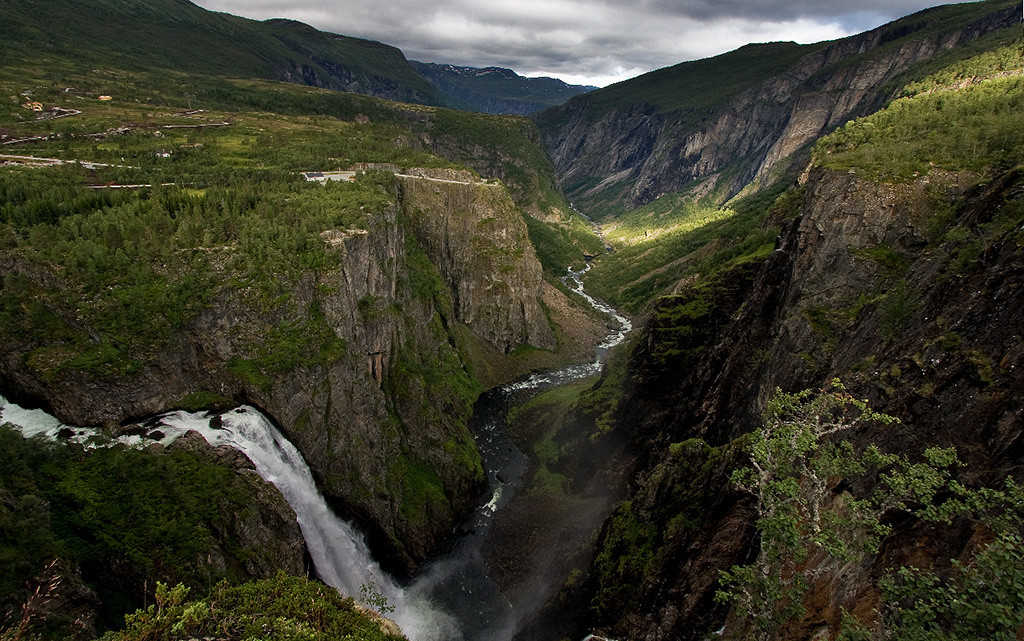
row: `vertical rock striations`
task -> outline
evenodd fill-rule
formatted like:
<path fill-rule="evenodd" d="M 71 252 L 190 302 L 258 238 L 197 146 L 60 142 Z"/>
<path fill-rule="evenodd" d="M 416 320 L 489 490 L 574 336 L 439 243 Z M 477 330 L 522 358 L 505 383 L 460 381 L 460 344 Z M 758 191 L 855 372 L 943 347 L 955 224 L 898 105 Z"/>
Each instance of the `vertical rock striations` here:
<path fill-rule="evenodd" d="M 919 63 L 1020 21 L 1019 7 L 1012 3 L 985 3 L 967 20 L 947 7 L 923 11 L 883 27 L 830 43 L 802 47 L 807 53 L 780 72 L 770 61 L 773 57 L 793 56 L 797 44 L 752 45 L 722 57 L 721 69 L 714 70 L 699 84 L 681 86 L 670 68 L 624 83 L 621 87 L 637 86 L 636 96 L 614 87 L 584 95 L 535 116 L 568 196 L 581 207 L 604 207 L 613 202 L 624 208 L 637 207 L 707 179 L 729 198 L 753 180 L 768 178 L 810 144 L 852 118 L 874 112 L 893 96 L 891 82 Z M 770 77 L 721 78 L 730 71 L 731 59 L 747 56 L 751 65 L 763 65 Z M 678 65 L 682 75 L 687 64 L 713 66 L 714 59 Z M 690 107 L 654 104 L 677 98 Z M 617 99 L 602 97 L 617 91 Z"/>
<path fill-rule="evenodd" d="M 525 222 L 506 191 L 499 184 L 476 181 L 469 172 L 434 170 L 400 177 L 403 213 L 433 263 L 437 266 L 452 295 L 457 319 L 493 346 L 507 353 L 519 346 L 530 345 L 544 349 L 555 349 L 556 341 L 540 303 L 543 279 L 540 266 L 529 240 Z"/>

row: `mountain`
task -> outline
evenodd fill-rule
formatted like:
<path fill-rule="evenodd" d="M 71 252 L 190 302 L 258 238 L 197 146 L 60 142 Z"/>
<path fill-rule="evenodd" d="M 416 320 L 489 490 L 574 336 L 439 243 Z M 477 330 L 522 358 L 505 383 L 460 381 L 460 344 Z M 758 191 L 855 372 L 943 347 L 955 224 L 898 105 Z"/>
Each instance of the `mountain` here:
<path fill-rule="evenodd" d="M 734 471 L 749 464 L 743 445 L 764 424 L 768 401 L 778 390 L 829 389 L 829 380 L 841 379 L 851 395 L 898 419 L 900 423 L 860 422 L 841 437 L 857 453 L 873 446 L 920 461 L 927 448 L 954 447 L 962 463 L 951 472 L 965 486 L 1005 488 L 1008 477 L 1021 479 L 1022 347 L 1011 312 L 1019 306 L 1024 257 L 1019 241 L 1024 201 L 1020 136 L 1016 137 L 1014 158 L 989 164 L 986 175 L 974 169 L 932 171 L 895 180 L 870 174 L 861 160 L 833 168 L 823 157 L 816 161 L 790 211 L 776 250 L 762 260 L 736 264 L 713 277 L 680 284 L 672 296 L 657 299 L 629 354 L 622 394 L 611 416 L 632 435 L 641 463 L 629 494 L 605 524 L 589 579 L 562 599 L 579 605 L 585 629 L 602 630 L 610 637 L 700 639 L 726 624 L 727 633 L 753 637 L 759 622 L 715 599 L 721 573 L 767 555 L 754 496 L 733 483 Z M 992 535 L 982 511 L 946 522 L 927 519 L 911 508 L 892 509 L 883 516 L 887 528 L 877 553 L 846 560 L 818 551 L 787 566 L 808 580 L 798 599 L 802 609 L 772 628 L 782 639 L 801 639 L 813 632 L 839 633 L 846 611 L 872 627 L 891 625 L 899 604 L 882 600 L 879 585 L 902 566 L 936 568 L 949 591 L 964 590 L 949 559 L 969 565 Z M 822 491 L 825 504 L 869 496 L 879 478 L 864 470 L 833 476 Z M 992 80 L 963 92 L 965 102 L 987 93 L 1021 95 L 1020 75 L 1006 81 Z M 1020 604 L 983 590 L 971 603 L 999 603 L 1020 611 Z M 935 104 L 899 105 L 927 119 Z M 797 477 L 801 494 L 809 491 L 807 477 Z M 938 163 L 941 153 L 919 159 Z"/>
<path fill-rule="evenodd" d="M 511 70 L 498 67 L 477 68 L 411 61 L 412 67 L 442 92 L 464 102 L 467 108 L 486 113 L 502 113 L 527 115 L 551 106 L 560 105 L 575 96 L 591 91 L 594 87 L 571 85 L 554 78 L 528 78 L 520 76 Z"/>
<path fill-rule="evenodd" d="M 174 2 L 81 4 L 83 28 L 74 30 L 65 4 L 1 5 L 1 79 L 0 139 L 8 153 L 0 170 L 0 378 L 5 396 L 117 434 L 168 408 L 221 412 L 242 402 L 262 408 L 302 452 L 329 504 L 362 526 L 378 559 L 404 576 L 445 545 L 459 519 L 481 500 L 483 468 L 467 419 L 480 392 L 535 369 L 592 357 L 590 347 L 605 331 L 555 278 L 590 255 L 587 288 L 635 315 L 637 330 L 600 376 L 536 396 L 510 419 L 527 461 L 522 484 L 480 548 L 521 621 L 518 638 L 705 639 L 926 638 L 938 629 L 956 638 L 1015 637 L 1023 616 L 1021 503 L 1024 356 L 1016 313 L 1024 301 L 1024 150 L 1018 5 L 995 0 L 931 9 L 853 38 L 815 45 L 759 44 L 577 97 L 532 119 L 457 111 L 281 81 L 343 82 L 327 62 L 346 43 L 292 22 L 253 23 Z M 298 554 L 280 498 L 227 453 L 103 450 L 26 441 L 3 429 L 2 550 L 0 608 L 13 613 L 33 595 L 22 587 L 37 561 L 64 554 L 74 590 L 61 614 L 102 601 L 111 619 L 166 595 L 165 580 L 226 594 L 212 583 L 263 577 L 276 563 L 300 574 Z M 185 604 L 180 589 L 175 603 L 135 623 L 183 609 L 171 632 L 185 634 L 221 600 Z M 585 211 L 605 218 L 606 255 L 557 189 L 562 184 Z M 359 69 L 399 60 L 391 49 L 357 42 Z M 417 90 L 382 71 L 361 76 L 412 100 Z M 316 603 L 288 579 L 275 584 Z M 118 45 L 121 24 L 140 29 Z M 335 172 L 323 185 L 302 175 Z"/>
<path fill-rule="evenodd" d="M 700 194 L 716 193 L 725 200 L 749 184 L 767 184 L 788 167 L 804 163 L 810 144 L 852 118 L 870 113 L 890 101 L 900 86 L 937 56 L 950 51 L 962 51 L 978 38 L 1021 21 L 1019 8 L 1015 2 L 992 0 L 928 9 L 873 30 L 833 42 L 802 46 L 791 43 L 752 44 L 733 52 L 652 72 L 584 95 L 535 115 L 567 196 L 591 216 L 615 215 L 692 186 Z"/>
<path fill-rule="evenodd" d="M 601 168 L 575 196 L 601 213 L 619 212 L 605 226 L 618 252 L 597 259 L 587 282 L 632 305 L 642 327 L 592 388 L 579 393 L 551 431 L 565 440 L 545 464 L 579 484 L 584 444 L 628 471 L 623 497 L 601 527 L 596 549 L 580 559 L 546 612 L 519 632 L 520 639 L 596 636 L 619 639 L 1016 638 L 1024 601 L 1002 589 L 1020 578 L 1024 553 L 1021 505 L 1024 347 L 1014 315 L 1024 283 L 1024 140 L 1015 109 L 1024 96 L 1019 3 L 991 2 L 932 9 L 851 39 L 816 46 L 764 45 L 742 49 L 717 61 L 730 64 L 773 46 L 817 70 L 805 80 L 787 72 L 763 82 L 715 86 L 709 104 L 660 84 L 640 102 L 618 103 L 627 93 L 594 92 L 536 116 L 564 171 Z M 658 163 L 684 173 L 683 190 L 631 211 L 627 181 Z M 695 76 L 714 67 L 714 59 L 664 72 Z M 657 152 L 687 148 L 709 164 L 677 155 L 671 164 Z M 772 96 L 786 115 L 776 128 L 768 128 Z M 685 124 L 680 112 L 704 108 L 708 119 Z M 789 77 L 794 97 L 774 92 Z M 732 164 L 717 170 L 713 158 L 727 156 Z M 722 190 L 695 188 L 717 179 Z M 857 119 L 831 123 L 842 114 L 860 114 Z"/>

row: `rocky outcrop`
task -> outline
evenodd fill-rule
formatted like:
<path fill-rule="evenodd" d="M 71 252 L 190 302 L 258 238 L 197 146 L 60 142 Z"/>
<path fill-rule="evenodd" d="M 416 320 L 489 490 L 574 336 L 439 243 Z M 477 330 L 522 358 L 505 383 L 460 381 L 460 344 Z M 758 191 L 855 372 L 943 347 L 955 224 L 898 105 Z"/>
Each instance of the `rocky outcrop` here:
<path fill-rule="evenodd" d="M 215 572 L 226 573 L 230 567 L 249 579 L 273 578 L 280 571 L 292 576 L 305 576 L 307 567 L 305 542 L 294 512 L 280 492 L 271 482 L 263 479 L 249 460 L 237 450 L 228 446 L 211 447 L 203 437 L 193 431 L 171 443 L 170 448 L 192 451 L 203 457 L 214 459 L 217 463 L 234 469 L 236 473 L 233 484 L 240 496 L 247 497 L 249 510 L 238 510 L 236 505 L 217 505 L 218 517 L 211 525 L 221 546 L 207 553 L 207 562 Z M 235 554 L 233 549 L 244 550 L 243 554 Z M 222 531 L 217 531 L 217 524 L 222 524 Z"/>
<path fill-rule="evenodd" d="M 367 216 L 366 228 L 328 230 L 321 235 L 338 266 L 304 274 L 272 294 L 235 284 L 225 254 L 214 299 L 136 372 L 110 379 L 75 371 L 57 378 L 42 376 L 25 358 L 38 345 L 10 344 L 1 356 L 5 391 L 11 398 L 47 407 L 64 422 L 83 425 L 116 424 L 186 405 L 249 403 L 267 412 L 304 455 L 326 498 L 343 514 L 362 523 L 377 554 L 399 571 L 411 571 L 475 500 L 484 478 L 467 420 L 478 389 L 468 361 L 466 341 L 476 336 L 508 352 L 523 344 L 553 348 L 554 339 L 540 303 L 540 267 L 527 240 L 525 227 L 502 186 L 472 182 L 430 180 L 424 175 L 390 184 L 392 204 Z M 12 255 L 4 256 L 5 272 L 41 279 L 59 278 Z"/>
<path fill-rule="evenodd" d="M 875 111 L 893 96 L 890 82 L 918 63 L 1020 21 L 1019 7 L 1003 5 L 966 25 L 931 9 L 877 29 L 815 48 L 784 72 L 767 78 L 723 103 L 697 112 L 669 113 L 640 102 L 608 109 L 598 117 L 592 115 L 591 101 L 601 94 L 600 90 L 538 115 L 544 143 L 553 158 L 568 196 L 580 207 L 612 201 L 631 209 L 704 180 L 718 181 L 720 172 L 730 167 L 726 181 L 715 186 L 727 198 L 754 180 L 768 178 L 816 140 L 852 118 Z M 685 87 L 678 91 L 700 91 L 700 87 Z"/>
<path fill-rule="evenodd" d="M 970 174 L 932 174 L 909 183 L 883 184 L 866 180 L 853 173 L 816 169 L 810 175 L 801 215 L 786 226 L 776 251 L 758 269 L 740 265 L 700 291 L 681 285 L 677 295 L 660 299 L 632 354 L 629 391 L 618 407 L 619 420 L 633 431 L 644 460 L 631 498 L 608 520 L 598 554 L 616 555 L 629 528 L 649 527 L 657 541 L 633 578 L 617 585 L 593 569 L 584 628 L 608 630 L 609 637 L 623 639 L 699 639 L 727 624 L 725 634 L 747 635 L 749 623 L 711 602 L 719 571 L 752 558 L 751 511 L 743 506 L 744 497 L 707 489 L 727 487 L 731 442 L 757 425 L 761 408 L 777 387 L 787 391 L 820 387 L 839 376 L 855 396 L 902 420 L 901 424 L 863 428 L 848 436 L 857 448 L 876 442 L 883 450 L 913 455 L 933 446 L 955 447 L 965 464 L 958 478 L 969 485 L 997 483 L 1009 474 L 1020 477 L 1024 424 L 1024 342 L 1014 315 L 1023 303 L 1024 255 L 1017 240 L 1024 194 L 1024 172 L 1006 169 L 985 183 Z M 806 602 L 808 613 L 785 630 L 784 638 L 803 639 L 837 631 L 843 609 L 868 617 L 878 605 L 877 578 L 899 565 L 965 558 L 980 535 L 968 522 L 945 528 L 910 520 L 897 521 L 880 554 L 850 565 L 812 556 L 800 570 L 816 578 Z M 704 314 L 694 314 L 696 300 L 711 303 Z M 695 337 L 690 349 L 680 349 L 680 336 Z"/>
<path fill-rule="evenodd" d="M 470 172 L 436 170 L 401 177 L 403 212 L 431 260 L 438 268 L 452 294 L 456 318 L 489 343 L 507 353 L 521 345 L 530 345 L 544 349 L 555 349 L 556 341 L 540 303 L 543 279 L 540 265 L 530 244 L 526 225 L 507 192 L 496 183 L 475 181 Z"/>

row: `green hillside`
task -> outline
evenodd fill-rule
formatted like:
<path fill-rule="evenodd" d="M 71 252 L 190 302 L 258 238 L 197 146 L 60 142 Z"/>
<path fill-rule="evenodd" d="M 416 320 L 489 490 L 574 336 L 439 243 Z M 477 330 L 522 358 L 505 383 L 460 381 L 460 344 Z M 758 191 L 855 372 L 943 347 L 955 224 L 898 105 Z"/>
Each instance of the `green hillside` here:
<path fill-rule="evenodd" d="M 905 181 L 934 170 L 984 172 L 994 167 L 1004 170 L 1024 159 L 1024 142 L 1017 116 L 1023 108 L 1021 86 L 1024 64 L 1016 34 L 1001 31 L 968 51 L 952 51 L 930 67 L 935 73 L 919 79 L 919 74 L 908 74 L 909 81 L 899 92 L 904 96 L 879 112 L 851 122 L 817 144 L 814 157 L 824 167 L 858 172 L 884 182 Z M 689 191 L 664 196 L 605 225 L 605 235 L 618 251 L 600 259 L 588 276 L 588 287 L 608 301 L 634 313 L 683 278 L 697 274 L 706 277 L 739 261 L 759 258 L 772 251 L 779 222 L 797 215 L 801 194 L 793 174 L 783 175 L 772 188 L 739 196 L 721 206 L 721 193 L 699 194 Z"/>
<path fill-rule="evenodd" d="M 661 69 L 593 91 L 572 101 L 586 105 L 587 118 L 595 120 L 607 112 L 641 104 L 654 106 L 661 113 L 697 114 L 721 108 L 739 94 L 771 77 L 789 70 L 802 58 L 832 43 L 828 42 L 800 45 L 793 42 L 747 44 L 736 50 L 712 57 L 683 63 Z M 854 66 L 885 51 L 930 34 L 943 33 L 983 17 L 999 7 L 1012 5 L 1006 0 L 984 0 L 986 1 L 946 5 L 922 11 L 890 23 L 885 27 L 890 33 L 880 47 L 845 61 L 844 65 Z M 537 116 L 542 125 L 558 117 L 559 110 L 555 109 Z"/>
<path fill-rule="evenodd" d="M 733 51 L 713 57 L 679 64 L 661 69 L 597 90 L 577 99 L 586 102 L 588 118 L 595 119 L 614 109 L 621 109 L 636 104 L 647 104 L 655 107 L 661 112 L 694 112 L 708 110 L 721 106 L 740 93 L 770 77 L 785 71 L 802 57 L 820 48 L 823 44 L 801 45 L 791 42 L 778 42 L 761 44 L 750 44 Z"/>
<path fill-rule="evenodd" d="M 8 66 L 11 62 L 50 65 L 57 61 L 73 63 L 77 71 L 100 67 L 131 71 L 157 68 L 216 76 L 273 79 L 338 89 L 359 85 L 359 92 L 409 102 L 445 105 L 445 99 L 411 68 L 400 50 L 380 43 L 324 33 L 303 24 L 284 20 L 257 21 L 207 11 L 186 0 L 86 0 L 78 3 L 67 0 L 28 0 L 0 4 L 0 53 Z"/>

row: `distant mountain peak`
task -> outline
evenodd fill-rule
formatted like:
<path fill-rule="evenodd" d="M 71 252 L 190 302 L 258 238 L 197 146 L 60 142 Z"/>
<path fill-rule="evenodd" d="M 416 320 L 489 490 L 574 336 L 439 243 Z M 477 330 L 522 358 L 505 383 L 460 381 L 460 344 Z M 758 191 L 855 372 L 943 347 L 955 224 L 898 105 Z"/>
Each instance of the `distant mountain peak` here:
<path fill-rule="evenodd" d="M 558 79 L 545 77 L 535 78 L 525 77 L 508 68 L 493 66 L 481 68 L 449 64 L 409 61 L 415 70 L 439 90 L 463 102 L 463 108 L 490 113 L 506 113 L 526 115 L 548 107 L 560 105 L 575 96 L 596 89 L 589 86 L 571 85 Z"/>

